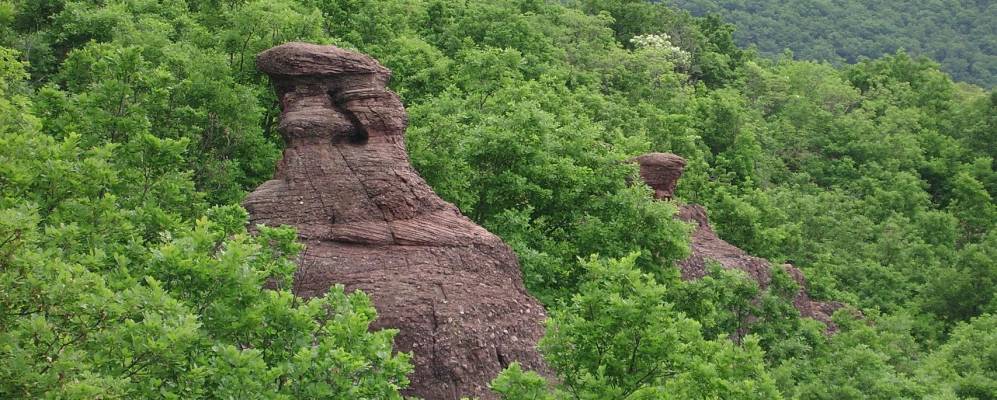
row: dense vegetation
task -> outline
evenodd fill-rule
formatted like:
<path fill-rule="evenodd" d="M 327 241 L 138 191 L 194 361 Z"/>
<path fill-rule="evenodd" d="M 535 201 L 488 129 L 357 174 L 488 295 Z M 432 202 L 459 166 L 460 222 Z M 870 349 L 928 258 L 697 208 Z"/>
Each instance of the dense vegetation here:
<path fill-rule="evenodd" d="M 0 2 L 0 398 L 396 398 L 406 383 L 407 356 L 390 352 L 393 331 L 366 331 L 375 314 L 366 296 L 334 288 L 322 299 L 301 300 L 287 290 L 296 251 L 293 231 L 279 227 L 246 234 L 246 214 L 237 204 L 246 191 L 270 176 L 282 143 L 274 130 L 277 102 L 252 59 L 261 50 L 292 39 L 336 44 L 372 54 L 396 73 L 391 87 L 402 96 L 412 118 L 407 137 L 413 162 L 438 193 L 515 247 L 529 288 L 551 311 L 547 335 L 540 346 L 561 380 L 556 390 L 515 364 L 492 383 L 507 399 L 770 398 L 829 399 L 963 398 L 990 399 L 997 397 L 997 172 L 997 94 L 953 81 L 934 62 L 900 53 L 841 67 L 787 58 L 762 59 L 735 46 L 730 25 L 642 1 L 261 0 L 257 1 L 11 0 Z M 699 282 L 681 283 L 671 262 L 685 257 L 688 228 L 672 219 L 674 205 L 652 200 L 648 187 L 627 185 L 636 168 L 624 160 L 647 151 L 672 151 L 691 161 L 677 191 L 680 200 L 705 204 L 722 238 L 776 262 L 790 260 L 807 273 L 816 297 L 845 301 L 855 307 L 836 314 L 840 332 L 828 338 L 819 323 L 800 318 L 789 302 L 794 282 L 782 275 L 764 292 L 739 273 L 717 269 Z M 739 336 L 748 313 L 755 315 L 747 336 Z"/>
<path fill-rule="evenodd" d="M 997 81 L 997 2 L 976 0 L 889 1 L 849 0 L 812 0 L 791 2 L 768 0 L 669 0 L 665 2 L 688 10 L 695 15 L 718 14 L 736 26 L 735 39 L 742 46 L 755 45 L 763 55 L 779 56 L 788 48 L 799 59 L 854 63 L 863 59 L 876 58 L 901 50 L 929 57 L 941 63 L 941 69 L 957 80 L 993 88 Z"/>

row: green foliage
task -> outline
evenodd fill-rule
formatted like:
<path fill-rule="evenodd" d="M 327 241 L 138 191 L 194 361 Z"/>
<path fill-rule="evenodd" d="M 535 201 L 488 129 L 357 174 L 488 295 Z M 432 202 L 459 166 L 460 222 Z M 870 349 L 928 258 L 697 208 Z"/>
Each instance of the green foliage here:
<path fill-rule="evenodd" d="M 697 280 L 678 286 L 668 293 L 668 298 L 678 310 L 700 323 L 704 337 L 715 337 L 727 335 L 736 335 L 746 331 L 748 323 L 747 318 L 752 315 L 758 315 L 758 309 L 751 303 L 760 293 L 757 283 L 752 280 L 742 271 L 725 269 L 713 263 L 710 267 L 709 274 Z"/>
<path fill-rule="evenodd" d="M 668 290 L 649 275 L 640 273 L 634 266 L 637 255 L 633 254 L 622 259 L 601 260 L 593 258 L 584 263 L 587 273 L 579 291 L 567 306 L 553 311 L 547 335 L 540 345 L 550 365 L 558 372 L 565 397 L 591 399 L 696 398 L 709 398 L 728 395 L 740 398 L 781 398 L 764 367 L 762 352 L 755 337 L 749 337 L 739 347 L 726 339 L 706 340 L 701 336 L 699 324 L 678 311 L 664 299 Z M 516 379 L 518 372 L 506 372 L 503 378 Z"/>
<path fill-rule="evenodd" d="M 514 362 L 509 367 L 504 370 L 491 382 L 490 386 L 493 391 L 500 395 L 502 399 L 513 400 L 552 400 L 556 397 L 548 393 L 548 382 L 542 377 L 534 372 L 528 371 L 523 371 L 520 365 Z"/>
<path fill-rule="evenodd" d="M 339 286 L 323 297 L 304 301 L 283 290 L 260 290 L 266 281 L 287 282 L 294 267 L 290 260 L 299 250 L 293 231 L 285 228 L 264 229 L 255 237 L 245 235 L 246 212 L 237 207 L 210 210 L 211 219 L 201 218 L 193 229 L 176 232 L 159 244 L 137 254 L 115 253 L 112 265 L 91 265 L 98 254 L 83 255 L 75 262 L 61 252 L 54 227 L 45 227 L 33 206 L 3 209 L 1 278 L 6 289 L 0 299 L 3 311 L 0 353 L 6 367 L 0 373 L 0 392 L 6 397 L 44 397 L 89 398 L 111 396 L 139 397 L 280 398 L 398 397 L 397 390 L 407 384 L 404 376 L 410 369 L 405 355 L 391 354 L 393 331 L 367 332 L 375 314 L 371 301 L 361 293 L 347 295 Z"/>
<path fill-rule="evenodd" d="M 271 105 L 260 101 L 272 95 L 255 70 L 253 58 L 259 51 L 287 40 L 317 40 L 324 36 L 314 28 L 319 18 L 317 14 L 295 13 L 302 6 L 291 3 L 253 2 L 236 9 L 217 13 L 191 14 L 184 3 L 132 1 L 103 3 L 69 2 L 52 16 L 52 23 L 39 31 L 50 47 L 62 49 L 51 65 L 32 62 L 35 69 L 54 72 L 38 76 L 51 84 L 38 91 L 37 114 L 46 118 L 45 132 L 58 137 L 70 133 L 80 133 L 85 148 L 100 143 L 128 143 L 138 136 L 151 135 L 161 139 L 187 141 L 173 165 L 192 172 L 196 188 L 207 195 L 207 200 L 217 205 L 239 200 L 243 191 L 269 177 L 278 153 L 278 146 L 264 134 L 262 119 Z M 198 19 L 216 23 L 220 28 L 209 31 Z"/>
<path fill-rule="evenodd" d="M 911 333 L 911 324 L 903 319 L 887 318 L 880 320 L 879 326 L 873 327 L 861 319 L 857 319 L 840 310 L 835 316 L 835 321 L 841 330 L 831 338 L 817 341 L 807 352 L 785 360 L 772 372 L 788 397 L 804 399 L 879 399 L 922 398 L 928 389 L 915 379 L 910 368 L 920 351 Z"/>
<path fill-rule="evenodd" d="M 997 356 L 997 318 L 992 314 L 985 314 L 966 323 L 961 324 L 954 329 L 950 340 L 939 348 L 924 364 L 919 372 L 925 381 L 936 388 L 940 399 L 944 396 L 961 398 L 992 399 L 997 391 Z"/>
<path fill-rule="evenodd" d="M 653 201 L 647 191 L 627 186 L 627 179 L 634 174 L 634 167 L 623 160 L 647 144 L 605 129 L 601 124 L 577 114 L 558 114 L 556 109 L 583 109 L 586 98 L 559 87 L 551 80 L 520 82 L 523 73 L 515 68 L 522 61 L 516 51 L 492 49 L 467 55 L 468 75 L 481 78 L 468 83 L 463 96 L 446 91 L 439 101 L 410 107 L 413 123 L 409 144 L 416 167 L 443 197 L 455 202 L 464 212 L 509 241 L 522 255 L 527 282 L 535 293 L 548 301 L 574 292 L 579 276 L 576 259 L 594 253 L 618 257 L 637 250 L 647 252 L 640 264 L 649 271 L 667 275 L 662 266 L 685 255 L 684 227 L 670 218 L 675 209 L 670 205 Z"/>
<path fill-rule="evenodd" d="M 0 358 L 5 366 L 0 373 L 0 395 L 19 398 L 52 397 L 68 398 L 123 397 L 285 398 L 398 397 L 397 390 L 406 384 L 407 356 L 392 354 L 393 331 L 367 332 L 375 314 L 371 301 L 361 293 L 347 294 L 338 286 L 323 297 L 302 301 L 285 290 L 260 290 L 264 282 L 287 282 L 295 265 L 290 261 L 300 248 L 291 229 L 262 227 L 259 236 L 245 235 L 246 212 L 237 207 L 212 209 L 193 229 L 176 232 L 162 242 L 136 254 L 115 253 L 111 265 L 93 265 L 97 254 L 82 255 L 76 262 L 60 252 L 59 240 L 47 237 L 56 229 L 41 224 L 37 210 L 30 206 L 2 209 L 5 222 L 0 230 L 3 241 L 0 279 L 6 289 L 0 297 L 4 330 L 0 333 Z"/>
<path fill-rule="evenodd" d="M 738 43 L 744 46 L 756 46 L 763 55 L 778 56 L 786 49 L 791 49 L 795 56 L 801 59 L 854 63 L 865 58 L 877 58 L 901 49 L 933 58 L 941 63 L 942 69 L 957 79 L 992 88 L 997 81 L 997 60 L 992 51 L 993 31 L 989 28 L 997 13 L 992 3 L 966 0 L 954 0 L 923 2 L 912 5 L 890 2 L 840 1 L 810 1 L 789 3 L 770 1 L 698 0 L 672 0 L 668 2 L 698 15 L 712 14 L 720 15 L 738 28 L 734 35 Z"/>
<path fill-rule="evenodd" d="M 107 116 L 102 107 L 88 108 L 91 117 L 62 125 L 62 113 L 33 115 L 32 95 L 46 101 L 68 100 L 70 107 L 89 107 L 107 91 L 131 99 L 141 95 L 112 80 L 89 82 L 81 93 L 65 95 L 48 86 L 33 94 L 24 84 L 25 72 L 12 51 L 4 49 L 0 61 L 5 76 L 0 107 L 8 117 L 0 136 L 0 285 L 0 397 L 7 398 L 401 398 L 397 391 L 407 385 L 408 355 L 392 352 L 394 330 L 367 331 L 376 314 L 370 299 L 361 293 L 346 294 L 341 286 L 331 289 L 324 297 L 302 300 L 288 290 L 299 246 L 293 229 L 258 227 L 257 235 L 246 234 L 247 213 L 237 205 L 208 207 L 195 187 L 194 174 L 185 169 L 189 137 L 159 137 L 149 133 L 148 119 L 123 111 L 120 118 Z M 87 71 L 115 75 L 144 63 L 136 48 L 118 49 L 97 45 L 70 56 L 67 64 L 86 59 Z M 126 78 L 140 81 L 147 76 L 141 74 Z"/>
<path fill-rule="evenodd" d="M 940 320 L 953 321 L 966 321 L 985 312 L 997 312 L 997 298 L 993 289 L 997 283 L 997 248 L 997 235 L 991 230 L 987 237 L 980 243 L 967 246 L 959 251 L 954 260 L 954 265 L 938 269 L 935 276 L 927 282 L 923 308 L 937 316 Z"/>

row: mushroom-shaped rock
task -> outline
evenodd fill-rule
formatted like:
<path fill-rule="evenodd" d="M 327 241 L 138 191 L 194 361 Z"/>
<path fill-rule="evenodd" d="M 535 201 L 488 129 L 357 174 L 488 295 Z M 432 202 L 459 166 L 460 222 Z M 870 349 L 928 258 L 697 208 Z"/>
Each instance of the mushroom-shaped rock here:
<path fill-rule="evenodd" d="M 295 226 L 306 248 L 295 276 L 294 291 L 303 297 L 320 296 L 335 284 L 344 284 L 348 290 L 362 290 L 370 295 L 380 315 L 372 328 L 397 328 L 396 349 L 413 353 L 414 370 L 407 394 L 429 399 L 494 398 L 486 385 L 512 361 L 546 374 L 547 370 L 535 344 L 543 335 L 544 308 L 526 292 L 515 254 L 500 239 L 466 218 L 452 205 L 440 199 L 410 165 L 403 141 L 407 115 L 397 95 L 385 89 L 390 72 L 371 57 L 330 46 L 290 43 L 267 50 L 257 57 L 258 67 L 271 76 L 282 110 L 279 128 L 287 144 L 273 180 L 267 181 L 245 198 L 252 224 Z"/>
<path fill-rule="evenodd" d="M 767 260 L 753 256 L 741 249 L 721 239 L 713 230 L 708 219 L 706 210 L 703 206 L 695 204 L 680 205 L 676 218 L 693 224 L 694 229 L 690 239 L 691 255 L 678 263 L 683 280 L 699 279 L 707 274 L 708 262 L 713 261 L 726 268 L 742 270 L 764 289 L 771 283 L 773 266 Z M 645 182 L 655 190 L 655 198 L 669 201 L 686 164 L 682 157 L 668 153 L 651 153 L 634 158 L 640 167 L 640 173 Z M 802 316 L 812 318 L 824 323 L 832 333 L 836 328 L 831 319 L 830 315 L 844 304 L 834 302 L 821 302 L 810 299 L 806 289 L 806 282 L 801 271 L 787 263 L 782 267 L 798 284 L 800 288 L 793 299 L 794 305 Z"/>
<path fill-rule="evenodd" d="M 639 164 L 641 178 L 652 188 L 655 190 L 655 198 L 660 199 L 671 199 L 678 181 L 682 174 L 686 163 L 685 159 L 674 154 L 668 153 L 651 153 L 639 156 L 632 160 Z"/>

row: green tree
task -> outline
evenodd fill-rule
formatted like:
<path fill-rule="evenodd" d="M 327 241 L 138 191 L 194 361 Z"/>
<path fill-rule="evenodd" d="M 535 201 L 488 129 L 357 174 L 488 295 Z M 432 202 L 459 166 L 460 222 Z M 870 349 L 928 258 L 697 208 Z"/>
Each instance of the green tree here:
<path fill-rule="evenodd" d="M 246 233 L 247 213 L 238 205 L 206 207 L 181 159 L 188 145 L 186 139 L 159 138 L 144 132 L 142 123 L 124 144 L 58 131 L 58 138 L 43 132 L 24 84 L 25 70 L 13 52 L 2 48 L 0 62 L 5 79 L 0 89 L 0 109 L 14 113 L 0 129 L 0 285 L 0 397 L 6 398 L 301 398 L 401 398 L 397 391 L 407 386 L 408 355 L 392 351 L 393 330 L 368 331 L 376 313 L 370 300 L 362 293 L 346 294 L 342 287 L 332 288 L 325 296 L 306 300 L 294 296 L 287 288 L 295 267 L 293 261 L 301 248 L 292 229 L 258 227 L 256 236 Z"/>
<path fill-rule="evenodd" d="M 949 340 L 933 353 L 918 372 L 922 379 L 928 384 L 936 388 L 937 398 L 993 399 L 997 389 L 997 359 L 994 355 L 997 351 L 997 318 L 992 314 L 984 314 L 965 323 L 959 324 L 954 330 Z"/>
<path fill-rule="evenodd" d="M 637 254 L 622 259 L 600 260 L 593 257 L 584 264 L 588 274 L 579 292 L 565 308 L 553 310 L 547 335 L 541 342 L 541 348 L 552 368 L 557 371 L 563 391 L 574 398 L 628 399 L 651 398 L 709 398 L 722 395 L 732 395 L 741 398 L 781 398 L 764 367 L 761 350 L 755 338 L 749 337 L 739 347 L 726 339 L 706 340 L 701 336 L 699 324 L 674 309 L 665 299 L 668 290 L 649 275 L 641 273 L 633 267 Z"/>

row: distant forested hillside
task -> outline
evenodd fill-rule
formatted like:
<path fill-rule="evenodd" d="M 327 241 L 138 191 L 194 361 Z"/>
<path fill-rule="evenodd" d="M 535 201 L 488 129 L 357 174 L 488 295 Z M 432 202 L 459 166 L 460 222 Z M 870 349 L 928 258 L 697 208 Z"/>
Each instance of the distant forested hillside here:
<path fill-rule="evenodd" d="M 770 0 L 669 0 L 672 4 L 688 10 L 696 15 L 719 14 L 736 26 L 735 39 L 742 46 L 756 45 L 764 55 L 778 55 L 788 48 L 792 50 L 798 59 L 823 60 L 853 63 L 864 57 L 875 58 L 904 49 L 913 54 L 923 55 L 938 61 L 954 79 L 991 87 L 997 82 L 997 2 L 986 0 L 875 1 L 845 0 L 808 0 L 787 2 Z"/>

